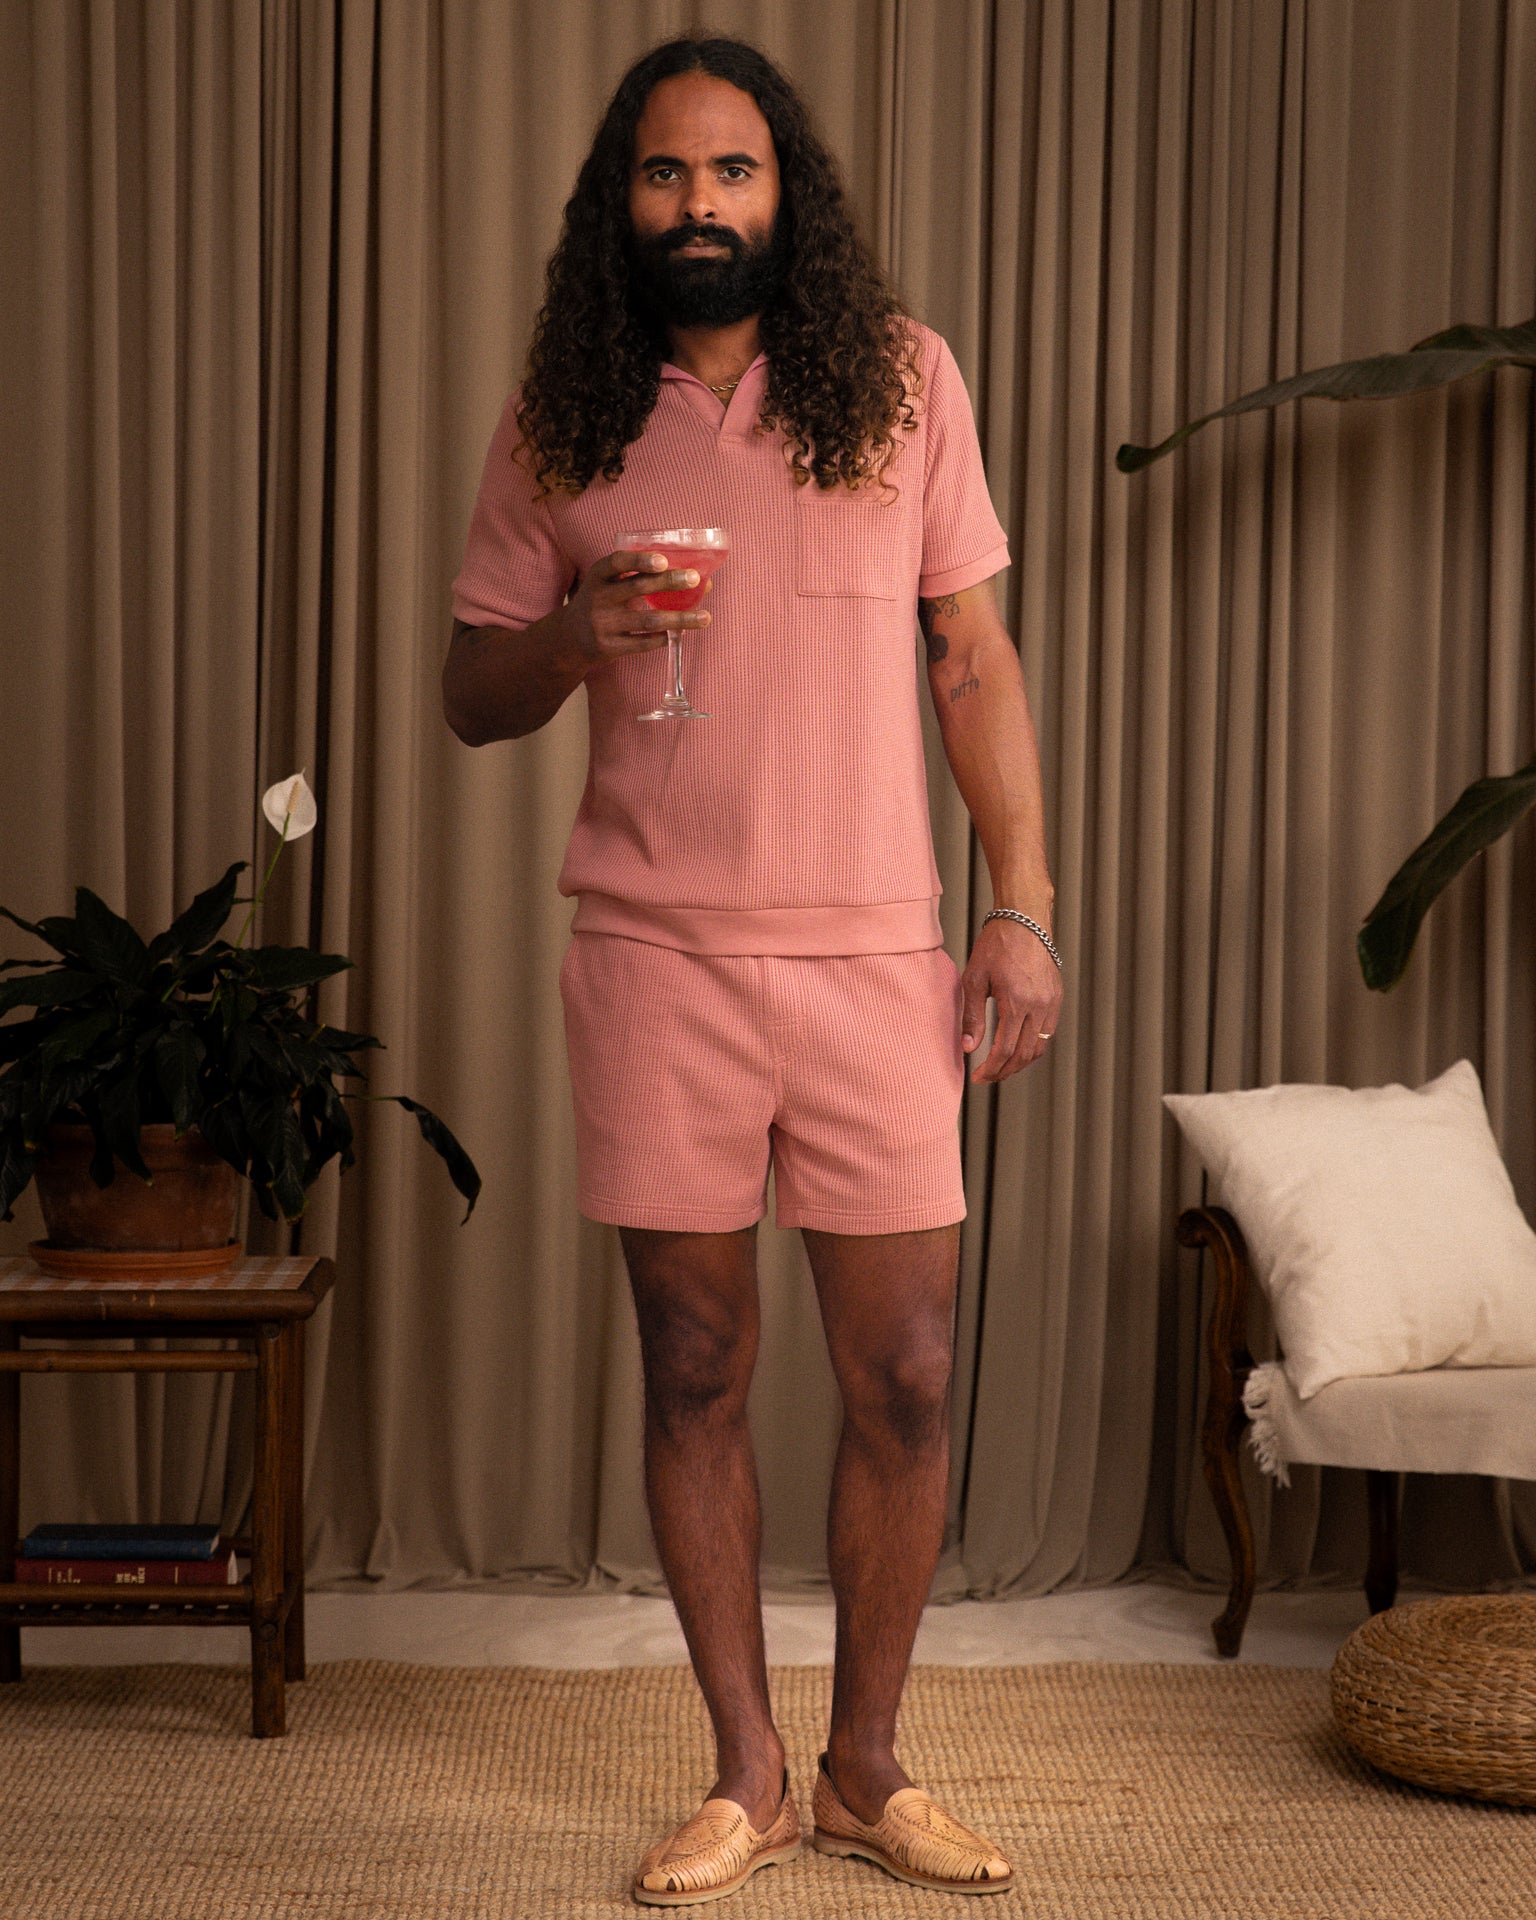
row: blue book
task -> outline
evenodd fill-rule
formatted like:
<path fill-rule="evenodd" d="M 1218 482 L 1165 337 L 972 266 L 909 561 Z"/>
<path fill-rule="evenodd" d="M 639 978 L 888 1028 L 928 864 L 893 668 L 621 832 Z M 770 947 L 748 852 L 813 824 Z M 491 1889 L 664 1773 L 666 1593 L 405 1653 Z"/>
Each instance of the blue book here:
<path fill-rule="evenodd" d="M 25 1558 L 59 1557 L 145 1560 L 212 1559 L 219 1541 L 219 1524 L 50 1523 L 36 1526 L 21 1542 L 20 1553 Z"/>

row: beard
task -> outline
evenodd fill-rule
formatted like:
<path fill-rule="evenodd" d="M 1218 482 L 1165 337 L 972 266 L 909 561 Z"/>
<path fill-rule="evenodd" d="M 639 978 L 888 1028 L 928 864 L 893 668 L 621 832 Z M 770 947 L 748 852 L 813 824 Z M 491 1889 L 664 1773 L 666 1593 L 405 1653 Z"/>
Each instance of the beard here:
<path fill-rule="evenodd" d="M 758 241 L 745 240 L 732 229 L 688 223 L 659 235 L 639 236 L 631 229 L 629 244 L 632 283 L 643 310 L 674 328 L 731 326 L 765 310 L 780 292 L 788 264 L 788 245 L 777 215 L 768 236 Z M 730 250 L 722 257 L 684 256 L 677 249 L 700 237 L 723 245 Z"/>

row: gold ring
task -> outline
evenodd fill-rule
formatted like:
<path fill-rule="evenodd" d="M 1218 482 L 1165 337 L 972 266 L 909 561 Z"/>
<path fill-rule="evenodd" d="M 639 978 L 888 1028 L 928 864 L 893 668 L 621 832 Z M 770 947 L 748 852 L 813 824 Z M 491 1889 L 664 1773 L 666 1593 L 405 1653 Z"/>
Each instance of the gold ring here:
<path fill-rule="evenodd" d="M 1047 1040 L 1053 1037 L 1054 1030 L 1049 1033 L 1042 1031 L 1038 1034 L 1038 1039 Z"/>

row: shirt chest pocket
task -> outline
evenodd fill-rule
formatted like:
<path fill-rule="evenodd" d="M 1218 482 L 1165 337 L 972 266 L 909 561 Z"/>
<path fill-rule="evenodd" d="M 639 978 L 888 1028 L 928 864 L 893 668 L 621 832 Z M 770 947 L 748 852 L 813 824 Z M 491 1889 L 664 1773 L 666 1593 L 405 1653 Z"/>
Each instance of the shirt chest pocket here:
<path fill-rule="evenodd" d="M 807 596 L 855 597 L 891 600 L 899 598 L 908 584 L 904 562 L 906 517 L 902 495 L 887 499 L 878 488 L 851 493 L 842 486 L 823 492 L 811 482 L 796 490 L 794 513 L 797 592 Z"/>

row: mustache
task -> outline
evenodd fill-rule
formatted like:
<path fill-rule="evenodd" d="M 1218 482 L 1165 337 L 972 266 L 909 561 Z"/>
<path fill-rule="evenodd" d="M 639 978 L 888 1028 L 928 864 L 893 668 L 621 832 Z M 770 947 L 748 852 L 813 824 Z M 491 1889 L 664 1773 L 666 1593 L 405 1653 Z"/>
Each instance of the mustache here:
<path fill-rule="evenodd" d="M 725 245 L 733 257 L 739 257 L 745 243 L 734 230 L 720 226 L 686 223 L 661 235 L 654 243 L 659 251 L 673 252 L 696 240 Z"/>

